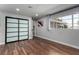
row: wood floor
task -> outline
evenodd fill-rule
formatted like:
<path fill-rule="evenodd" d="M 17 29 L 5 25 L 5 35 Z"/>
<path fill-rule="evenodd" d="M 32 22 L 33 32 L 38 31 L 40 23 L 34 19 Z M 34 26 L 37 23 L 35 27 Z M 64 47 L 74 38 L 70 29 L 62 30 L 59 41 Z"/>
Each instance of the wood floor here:
<path fill-rule="evenodd" d="M 43 39 L 37 37 L 33 37 L 35 38 L 31 40 L 26 40 L 18 42 L 10 43 L 5 45 L 1 45 L 0 48 L 0 55 L 79 55 L 79 50 L 77 49 L 76 49 L 66 46 L 53 42 Z"/>

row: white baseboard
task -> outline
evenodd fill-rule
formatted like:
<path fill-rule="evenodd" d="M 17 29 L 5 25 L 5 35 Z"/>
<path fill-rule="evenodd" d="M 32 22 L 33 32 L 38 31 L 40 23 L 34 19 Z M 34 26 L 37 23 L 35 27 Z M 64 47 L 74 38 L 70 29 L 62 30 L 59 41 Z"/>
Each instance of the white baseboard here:
<path fill-rule="evenodd" d="M 4 42 L 0 42 L 0 45 L 6 44 Z"/>
<path fill-rule="evenodd" d="M 54 40 L 44 37 L 40 36 L 36 36 L 47 40 L 48 40 L 59 43 L 64 45 L 69 46 L 73 48 L 79 49 L 79 46 L 77 46 L 66 43 Z"/>

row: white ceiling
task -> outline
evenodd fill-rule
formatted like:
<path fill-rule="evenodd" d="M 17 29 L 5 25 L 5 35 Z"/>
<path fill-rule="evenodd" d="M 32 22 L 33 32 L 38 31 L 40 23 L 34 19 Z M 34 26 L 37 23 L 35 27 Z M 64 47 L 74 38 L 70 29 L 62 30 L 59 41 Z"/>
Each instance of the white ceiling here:
<path fill-rule="evenodd" d="M 38 16 L 43 16 L 49 14 L 62 10 L 70 7 L 75 6 L 75 4 L 0 4 L 0 11 L 10 13 L 15 14 L 19 13 L 18 14 L 27 16 L 31 17 L 35 17 L 35 14 L 38 13 L 40 15 Z M 18 13 L 16 10 L 16 8 L 19 8 L 20 10 Z M 32 8 L 28 8 L 28 6 L 32 6 Z"/>

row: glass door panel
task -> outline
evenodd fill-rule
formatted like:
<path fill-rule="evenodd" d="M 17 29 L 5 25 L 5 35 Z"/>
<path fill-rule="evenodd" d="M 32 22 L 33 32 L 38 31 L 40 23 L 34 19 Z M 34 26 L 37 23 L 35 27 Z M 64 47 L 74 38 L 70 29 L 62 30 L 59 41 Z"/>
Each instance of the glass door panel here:
<path fill-rule="evenodd" d="M 15 19 L 7 18 L 7 42 L 17 41 L 18 39 L 18 19 Z"/>
<path fill-rule="evenodd" d="M 28 33 L 29 35 L 28 30 L 29 32 L 28 27 L 29 29 L 28 25 L 28 21 L 26 20 L 19 20 L 19 40 L 20 40 L 28 39 Z"/>

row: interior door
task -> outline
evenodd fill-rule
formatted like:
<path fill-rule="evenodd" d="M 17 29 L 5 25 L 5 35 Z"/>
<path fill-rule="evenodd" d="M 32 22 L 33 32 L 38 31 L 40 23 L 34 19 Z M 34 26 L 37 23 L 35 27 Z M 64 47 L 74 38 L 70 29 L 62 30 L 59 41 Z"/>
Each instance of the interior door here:
<path fill-rule="evenodd" d="M 29 37 L 29 24 L 28 20 L 19 20 L 19 40 L 22 40 L 30 38 Z"/>
<path fill-rule="evenodd" d="M 5 43 L 17 41 L 27 39 L 29 38 L 29 21 L 25 19 L 18 18 L 10 17 L 6 17 L 5 20 L 6 21 L 5 24 Z"/>
<path fill-rule="evenodd" d="M 18 19 L 7 18 L 6 20 L 8 21 L 6 21 L 7 25 L 6 23 L 6 29 L 7 31 L 6 36 L 7 42 L 9 42 L 18 40 Z"/>

